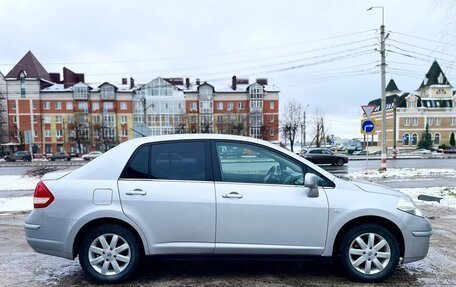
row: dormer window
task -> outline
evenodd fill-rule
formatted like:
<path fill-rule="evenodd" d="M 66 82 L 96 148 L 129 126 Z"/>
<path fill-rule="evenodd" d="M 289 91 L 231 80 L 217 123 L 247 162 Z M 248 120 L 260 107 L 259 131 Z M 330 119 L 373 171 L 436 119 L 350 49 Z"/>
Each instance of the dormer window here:
<path fill-rule="evenodd" d="M 443 74 L 441 71 L 438 77 L 438 82 L 439 84 L 443 84 L 444 79 Z"/>
<path fill-rule="evenodd" d="M 212 87 L 205 85 L 206 86 L 201 86 L 199 89 L 200 99 L 203 100 L 208 100 L 212 99 L 213 94 L 213 90 Z"/>
<path fill-rule="evenodd" d="M 106 86 L 101 87 L 100 92 L 102 100 L 103 99 L 113 99 L 115 94 L 115 90 L 113 86 L 108 85 L 104 85 Z"/>
<path fill-rule="evenodd" d="M 83 84 L 77 84 L 73 86 L 74 95 L 74 99 L 78 99 L 87 100 L 88 98 L 88 86 L 87 86 Z"/>

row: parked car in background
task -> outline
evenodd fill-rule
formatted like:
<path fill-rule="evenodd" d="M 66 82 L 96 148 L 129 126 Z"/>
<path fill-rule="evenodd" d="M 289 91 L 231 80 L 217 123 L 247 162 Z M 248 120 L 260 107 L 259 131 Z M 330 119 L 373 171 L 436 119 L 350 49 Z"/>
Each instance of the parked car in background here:
<path fill-rule="evenodd" d="M 53 153 L 49 158 L 48 156 L 48 160 L 54 161 L 57 160 L 65 160 L 70 161 L 71 159 L 71 155 L 65 152 L 55 152 L 57 153 Z"/>
<path fill-rule="evenodd" d="M 10 155 L 6 155 L 4 156 L 4 160 L 9 162 L 13 162 L 17 160 L 26 161 L 32 161 L 31 154 L 29 151 L 18 151 Z"/>
<path fill-rule="evenodd" d="M 99 156 L 103 154 L 102 152 L 98 151 L 94 151 L 92 152 L 91 152 L 87 154 L 82 156 L 83 160 L 87 161 L 92 160 Z"/>
<path fill-rule="evenodd" d="M 318 164 L 329 164 L 338 166 L 342 166 L 347 163 L 348 163 L 348 158 L 346 155 L 340 154 L 336 154 L 329 150 L 325 148 L 305 148 L 298 154 L 313 163 Z"/>
<path fill-rule="evenodd" d="M 358 156 L 366 155 L 368 154 L 366 150 L 362 150 L 364 151 L 357 151 L 353 152 L 353 154 L 351 155 Z"/>
<path fill-rule="evenodd" d="M 431 150 L 423 149 L 418 149 L 414 151 L 411 153 L 416 154 L 423 155 L 427 155 L 431 154 Z"/>
<path fill-rule="evenodd" d="M 27 242 L 37 252 L 72 259 L 78 257 L 83 270 L 91 278 L 99 282 L 113 283 L 125 280 L 134 273 L 144 256 L 170 256 L 174 258 L 195 255 L 201 258 L 231 255 L 241 258 L 259 256 L 273 258 L 312 259 L 338 262 L 349 277 L 356 281 L 377 282 L 388 278 L 401 262 L 406 263 L 421 260 L 427 255 L 432 229 L 430 224 L 408 195 L 380 185 L 341 179 L 291 152 L 264 141 L 246 137 L 212 134 L 189 134 L 137 138 L 121 144 L 98 159 L 73 171 L 62 171 L 46 174 L 36 186 L 34 194 L 34 210 L 27 216 L 24 225 Z M 248 158 L 222 158 L 223 150 L 235 149 L 252 156 Z M 187 168 L 188 163 L 192 163 L 192 168 Z"/>

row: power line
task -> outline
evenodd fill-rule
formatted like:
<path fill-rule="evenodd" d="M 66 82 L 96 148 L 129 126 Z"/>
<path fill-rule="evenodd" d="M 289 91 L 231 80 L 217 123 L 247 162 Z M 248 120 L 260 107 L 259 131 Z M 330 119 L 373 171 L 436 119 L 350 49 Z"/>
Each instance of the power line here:
<path fill-rule="evenodd" d="M 455 57 L 456 57 L 456 55 L 446 53 L 435 50 L 424 48 L 423 47 L 411 44 L 400 41 L 394 40 L 395 39 L 390 39 L 388 40 L 394 42 L 398 43 L 420 49 L 432 52 L 432 53 L 436 53 L 448 56 Z"/>
<path fill-rule="evenodd" d="M 449 46 L 454 47 L 454 44 L 451 44 L 439 41 L 434 40 L 421 37 L 404 33 L 393 31 L 389 30 L 391 31 L 387 31 L 389 32 L 395 34 L 401 35 L 413 38 L 436 43 Z"/>
<path fill-rule="evenodd" d="M 347 37 L 362 34 L 369 32 L 376 31 L 376 29 L 367 29 L 369 30 L 357 31 L 359 32 L 348 33 L 316 39 L 297 42 L 284 44 L 252 48 L 215 53 L 210 53 L 187 55 L 168 57 L 164 57 L 144 59 L 131 59 L 127 60 L 105 61 L 72 62 L 44 62 L 41 64 L 50 65 L 76 65 L 99 64 L 127 63 L 140 62 L 149 62 L 158 61 L 175 60 L 193 58 L 200 58 L 215 56 L 227 55 L 243 53 L 255 51 L 254 52 L 265 50 L 302 45 L 317 42 Z M 16 65 L 14 64 L 0 64 L 1 65 Z"/>

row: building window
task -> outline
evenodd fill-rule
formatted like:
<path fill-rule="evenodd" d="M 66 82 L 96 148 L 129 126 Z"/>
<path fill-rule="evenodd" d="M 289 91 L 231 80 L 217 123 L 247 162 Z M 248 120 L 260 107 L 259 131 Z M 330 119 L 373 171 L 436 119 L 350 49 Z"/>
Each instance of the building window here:
<path fill-rule="evenodd" d="M 55 109 L 58 110 L 62 109 L 62 103 L 60 102 L 56 102 L 55 105 Z"/>
<path fill-rule="evenodd" d="M 433 118 L 427 118 L 427 123 L 429 126 L 433 125 Z"/>
<path fill-rule="evenodd" d="M 272 111 L 275 107 L 275 104 L 272 100 L 269 104 L 269 107 Z"/>
<path fill-rule="evenodd" d="M 452 126 L 456 126 L 456 118 L 451 118 L 450 126 L 451 125 Z"/>
<path fill-rule="evenodd" d="M 127 123 L 127 116 L 121 116 L 121 123 L 123 124 Z"/>
<path fill-rule="evenodd" d="M 25 88 L 23 87 L 20 88 L 21 96 L 23 98 L 24 98 L 26 94 Z"/>
<path fill-rule="evenodd" d="M 197 102 L 191 102 L 190 111 L 197 111 Z"/>
<path fill-rule="evenodd" d="M 410 118 L 404 118 L 404 126 L 409 126 L 410 124 Z"/>
<path fill-rule="evenodd" d="M 88 111 L 88 102 L 78 102 L 78 109 L 84 111 L 86 114 Z"/>
<path fill-rule="evenodd" d="M 33 132 L 34 137 L 38 137 L 38 132 L 35 130 L 31 131 Z"/>
<path fill-rule="evenodd" d="M 437 132 L 434 136 L 434 144 L 436 145 L 440 145 L 440 134 L 438 133 Z"/>
<path fill-rule="evenodd" d="M 62 123 L 62 116 L 56 116 L 56 123 Z"/>
<path fill-rule="evenodd" d="M 17 121 L 17 116 L 13 116 L 13 123 L 15 123 L 16 125 Z"/>
<path fill-rule="evenodd" d="M 68 115 L 67 118 L 67 123 L 69 124 L 73 123 L 73 116 L 72 115 Z"/>
<path fill-rule="evenodd" d="M 37 116 L 33 115 L 32 119 L 33 117 L 33 123 L 36 123 L 37 121 Z"/>
<path fill-rule="evenodd" d="M 229 102 L 228 105 L 228 111 L 232 111 L 234 108 L 234 102 Z"/>
<path fill-rule="evenodd" d="M 73 102 L 66 102 L 66 109 L 69 110 L 73 110 Z"/>
<path fill-rule="evenodd" d="M 418 118 L 413 118 L 412 125 L 414 126 L 418 126 L 419 120 L 418 122 Z"/>
<path fill-rule="evenodd" d="M 403 145 L 409 145 L 410 143 L 410 137 L 408 133 L 405 133 L 403 136 Z"/>
<path fill-rule="evenodd" d="M 418 137 L 416 133 L 414 133 L 413 135 L 412 133 L 411 140 L 411 144 L 412 146 L 416 146 L 417 144 Z"/>
<path fill-rule="evenodd" d="M 244 110 L 244 102 L 238 102 L 238 110 Z"/>
<path fill-rule="evenodd" d="M 441 124 L 441 118 L 435 118 L 435 126 L 440 126 Z"/>
<path fill-rule="evenodd" d="M 43 116 L 43 120 L 45 124 L 49 124 L 51 121 L 50 116 Z"/>
<path fill-rule="evenodd" d="M 15 110 L 16 108 L 16 101 L 13 101 L 12 104 L 12 109 Z"/>
<path fill-rule="evenodd" d="M 43 103 L 43 109 L 48 110 L 50 109 L 50 102 L 47 101 Z"/>
<path fill-rule="evenodd" d="M 103 103 L 103 110 L 105 113 L 108 112 L 108 111 L 113 109 L 113 102 L 107 102 Z"/>
<path fill-rule="evenodd" d="M 127 103 L 125 102 L 121 102 L 120 105 L 120 110 L 127 110 Z"/>
<path fill-rule="evenodd" d="M 32 108 L 34 109 L 38 108 L 36 106 L 36 102 L 34 101 L 32 101 Z"/>
<path fill-rule="evenodd" d="M 93 111 L 98 111 L 100 108 L 100 106 L 99 102 L 94 102 L 93 101 L 92 106 Z"/>
<path fill-rule="evenodd" d="M 87 99 L 88 97 L 88 87 L 82 84 L 83 85 L 77 86 L 75 84 L 74 89 L 74 98 L 77 99 Z"/>
<path fill-rule="evenodd" d="M 413 101 L 408 101 L 408 108 L 414 108 L 415 106 L 415 102 Z"/>
<path fill-rule="evenodd" d="M 100 123 L 100 116 L 98 115 L 94 115 L 93 118 L 93 122 L 96 123 Z"/>
<path fill-rule="evenodd" d="M 223 103 L 224 102 L 217 102 L 217 110 L 223 110 L 224 107 L 222 106 L 224 106 Z"/>
<path fill-rule="evenodd" d="M 274 123 L 275 119 L 275 118 L 272 114 L 270 117 L 270 123 Z"/>
<path fill-rule="evenodd" d="M 51 130 L 45 130 L 45 137 L 51 137 Z"/>
<path fill-rule="evenodd" d="M 203 100 L 205 101 L 200 101 L 200 113 L 213 113 L 213 104 L 212 100 Z"/>
<path fill-rule="evenodd" d="M 109 85 L 102 87 L 101 90 L 101 97 L 104 98 L 110 98 L 114 97 L 114 87 L 112 86 L 107 86 Z"/>
<path fill-rule="evenodd" d="M 194 124 L 196 123 L 196 116 L 191 116 L 191 123 Z"/>
<path fill-rule="evenodd" d="M 121 135 L 125 137 L 126 136 L 128 136 L 128 130 L 124 129 L 122 129 L 121 134 Z"/>
<path fill-rule="evenodd" d="M 270 131 L 270 136 L 274 136 L 275 135 L 275 131 L 274 128 L 271 128 Z"/>
<path fill-rule="evenodd" d="M 62 130 L 56 130 L 56 137 L 58 138 L 62 137 L 63 133 Z"/>
<path fill-rule="evenodd" d="M 219 123 L 223 123 L 223 116 L 217 116 L 217 122 Z"/>

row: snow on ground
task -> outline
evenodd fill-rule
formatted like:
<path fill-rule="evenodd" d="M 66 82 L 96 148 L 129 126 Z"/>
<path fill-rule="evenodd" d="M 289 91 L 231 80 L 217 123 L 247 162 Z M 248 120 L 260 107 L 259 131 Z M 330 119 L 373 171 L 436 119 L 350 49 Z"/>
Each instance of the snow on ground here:
<path fill-rule="evenodd" d="M 33 197 L 29 196 L 25 197 L 18 197 L 4 198 L 0 198 L 0 212 L 24 211 L 28 211 L 33 209 Z"/>
<path fill-rule="evenodd" d="M 39 177 L 33 177 L 17 175 L 0 175 L 0 191 L 25 190 L 34 190 L 36 185 L 39 181 Z"/>
<path fill-rule="evenodd" d="M 406 188 L 396 189 L 402 192 L 409 195 L 414 201 L 418 203 L 423 204 L 443 205 L 451 207 L 456 208 L 456 187 L 430 187 L 426 188 Z M 426 195 L 443 198 L 439 202 L 434 201 L 426 201 L 418 200 L 418 195 Z"/>
<path fill-rule="evenodd" d="M 354 179 L 361 178 L 365 179 L 394 178 L 401 178 L 420 177 L 443 176 L 452 176 L 456 177 L 456 169 L 428 169 L 406 168 L 390 168 L 385 171 L 380 171 L 376 169 L 370 169 L 367 171 L 363 170 L 355 172 L 349 174 L 349 177 Z"/>

